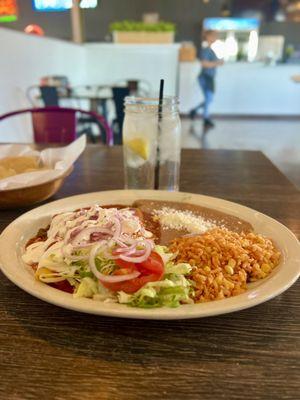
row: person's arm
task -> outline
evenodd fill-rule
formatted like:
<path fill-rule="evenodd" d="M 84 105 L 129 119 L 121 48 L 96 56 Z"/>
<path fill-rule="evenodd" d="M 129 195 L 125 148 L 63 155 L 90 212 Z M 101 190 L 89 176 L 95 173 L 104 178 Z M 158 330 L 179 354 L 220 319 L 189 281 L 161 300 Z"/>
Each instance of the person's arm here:
<path fill-rule="evenodd" d="M 204 60 L 205 59 L 201 60 L 200 61 L 203 68 L 214 68 L 220 66 L 224 64 L 224 61 L 222 60 L 212 61 Z"/>

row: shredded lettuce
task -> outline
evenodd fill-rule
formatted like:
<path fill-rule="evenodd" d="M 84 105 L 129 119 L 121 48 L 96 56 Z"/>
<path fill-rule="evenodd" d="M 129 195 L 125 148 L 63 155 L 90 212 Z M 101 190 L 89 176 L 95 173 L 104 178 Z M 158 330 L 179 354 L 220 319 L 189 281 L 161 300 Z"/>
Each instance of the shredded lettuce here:
<path fill-rule="evenodd" d="M 105 275 L 112 275 L 116 268 L 116 265 L 114 261 L 109 259 L 104 259 L 97 256 L 95 259 L 95 263 L 98 271 Z"/>
<path fill-rule="evenodd" d="M 94 278 L 94 274 L 91 272 L 83 270 L 79 270 L 80 279 L 81 278 L 86 278 L 84 277 Z"/>
<path fill-rule="evenodd" d="M 174 258 L 174 254 L 167 252 L 167 248 L 163 246 L 156 246 L 155 250 L 159 253 L 166 262 L 165 265 L 165 274 L 162 280 L 145 284 L 142 288 L 133 294 L 127 294 L 122 291 L 117 294 L 119 303 L 126 304 L 133 307 L 148 308 L 163 307 L 161 306 L 172 307 L 177 307 L 183 303 L 193 303 L 192 299 L 190 298 L 191 290 L 191 285 L 185 275 L 189 274 L 192 268 L 189 264 L 185 263 L 176 264 L 171 260 Z"/>
<path fill-rule="evenodd" d="M 175 263 L 176 254 L 170 252 L 166 246 L 156 245 L 155 250 L 161 257 L 164 263 L 164 267 L 165 271 L 162 280 L 154 282 L 149 282 L 136 292 L 132 294 L 128 294 L 122 291 L 115 293 L 105 288 L 95 276 L 91 270 L 87 259 L 75 261 L 68 257 L 62 255 L 60 249 L 54 249 L 52 253 L 46 258 L 41 260 L 39 269 L 36 274 L 39 279 L 45 282 L 55 282 L 67 279 L 75 289 L 74 298 L 90 298 L 107 302 L 118 302 L 129 306 L 145 308 L 166 307 L 178 307 L 180 304 L 193 302 L 191 296 L 193 288 L 190 282 L 186 277 L 190 274 L 192 267 L 187 263 Z M 95 259 L 95 263 L 98 271 L 106 275 L 112 275 L 117 267 L 115 261 L 110 259 L 106 259 L 102 254 L 98 254 Z M 82 250 L 77 250 L 75 255 L 80 257 L 86 255 L 86 249 Z"/>
<path fill-rule="evenodd" d="M 176 257 L 176 254 L 172 253 L 169 252 L 167 247 L 166 246 L 156 245 L 155 248 L 155 252 L 157 252 L 161 257 L 165 265 L 174 258 Z"/>
<path fill-rule="evenodd" d="M 192 269 L 191 265 L 187 263 L 181 263 L 175 264 L 172 262 L 170 262 L 166 264 L 165 269 L 165 274 L 169 274 L 186 275 L 190 273 Z"/>
<path fill-rule="evenodd" d="M 180 282 L 178 281 L 172 281 L 168 279 L 161 281 L 148 283 L 138 291 L 135 293 L 130 295 L 123 292 L 118 292 L 118 297 L 119 303 L 126 304 L 134 307 L 149 308 L 166 306 L 169 307 L 177 307 L 183 303 L 188 303 L 192 302 L 189 296 L 190 286 L 189 282 L 183 277 Z"/>

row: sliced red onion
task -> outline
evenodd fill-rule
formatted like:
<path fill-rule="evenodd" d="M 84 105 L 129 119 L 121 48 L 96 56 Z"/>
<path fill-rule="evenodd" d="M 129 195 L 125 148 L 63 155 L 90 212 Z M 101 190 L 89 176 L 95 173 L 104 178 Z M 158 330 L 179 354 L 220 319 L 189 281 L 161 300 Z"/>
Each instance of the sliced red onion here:
<path fill-rule="evenodd" d="M 66 235 L 64 239 L 64 243 L 67 244 L 69 243 L 71 239 L 79 233 L 80 233 L 80 232 L 83 228 L 76 227 L 72 229 L 68 231 L 67 231 Z"/>
<path fill-rule="evenodd" d="M 116 244 L 117 244 L 123 248 L 127 248 L 127 245 L 123 243 L 120 239 L 115 239 Z"/>
<path fill-rule="evenodd" d="M 78 227 L 75 228 L 75 229 L 71 231 L 70 235 L 70 239 L 74 239 L 82 230 L 84 228 Z"/>
<path fill-rule="evenodd" d="M 137 240 L 136 238 L 133 238 L 129 236 L 123 234 L 123 235 L 120 236 L 118 240 L 120 241 L 118 242 L 121 242 L 126 246 L 134 244 L 136 244 Z"/>
<path fill-rule="evenodd" d="M 118 239 L 120 237 L 122 228 L 120 220 L 116 218 L 112 218 L 111 221 L 112 222 L 114 223 L 114 232 L 113 237 L 114 239 Z"/>
<path fill-rule="evenodd" d="M 91 207 L 86 209 L 81 209 L 76 212 L 64 215 L 58 222 L 60 226 L 56 229 L 51 226 L 49 232 L 58 234 L 59 229 L 63 229 L 66 233 L 63 242 L 66 246 L 72 246 L 67 249 L 62 246 L 62 254 L 74 261 L 92 259 L 87 255 L 72 255 L 75 249 L 88 249 L 91 247 L 95 248 L 95 244 L 103 246 L 103 257 L 110 259 L 115 259 L 119 258 L 126 261 L 138 263 L 142 262 L 148 258 L 154 245 L 153 241 L 147 239 L 146 230 L 139 218 L 135 213 L 135 210 L 129 209 L 120 210 L 114 209 L 103 215 L 104 220 L 108 222 L 101 226 L 97 220 L 101 214 L 102 207 Z M 131 220 L 137 224 L 136 232 L 138 237 L 134 237 L 130 234 L 122 233 L 122 223 Z M 138 272 L 125 276 L 119 276 L 109 277 L 98 272 L 102 280 L 109 279 L 110 282 L 115 281 L 124 281 L 128 279 L 133 279 L 132 276 Z M 52 234 L 47 241 L 51 247 L 54 239 Z M 139 250 L 136 248 L 140 246 L 144 247 Z M 67 225 L 73 225 L 72 227 Z"/>
<path fill-rule="evenodd" d="M 120 247 L 115 250 L 114 249 L 114 253 L 119 254 L 133 252 L 137 251 L 136 250 L 136 244 L 134 244 L 128 247 Z"/>
<path fill-rule="evenodd" d="M 103 243 L 102 243 L 95 245 L 93 249 L 91 250 L 89 260 L 89 264 L 90 268 L 93 273 L 100 281 L 110 283 L 114 283 L 121 282 L 136 278 L 140 275 L 140 272 L 136 271 L 130 274 L 124 275 L 117 275 L 115 276 L 105 275 L 99 272 L 96 266 L 95 262 L 95 258 L 99 250 L 103 245 Z"/>
<path fill-rule="evenodd" d="M 137 257 L 132 256 L 120 255 L 120 257 L 119 258 L 125 261 L 135 263 L 141 263 L 145 261 L 149 258 L 150 254 L 150 252 L 146 252 L 148 253 L 144 253 L 144 255 Z"/>
<path fill-rule="evenodd" d="M 100 227 L 88 227 L 90 228 L 85 228 L 80 231 L 75 237 L 73 237 L 71 241 L 72 245 L 76 247 L 76 246 L 80 245 L 84 238 L 85 238 L 88 234 L 89 238 L 84 240 L 87 242 L 93 242 L 110 238 L 112 235 L 111 231 L 107 229 Z M 93 240 L 91 236 L 94 234 L 94 235 L 98 234 L 98 237 Z"/>
<path fill-rule="evenodd" d="M 145 247 L 145 250 L 143 254 L 139 256 L 129 256 L 122 254 L 120 255 L 120 259 L 124 260 L 125 261 L 136 263 L 140 263 L 148 259 L 151 253 L 152 249 L 151 243 L 150 243 L 147 241 L 146 241 L 142 243 Z M 140 242 L 139 244 L 141 244 Z"/>
<path fill-rule="evenodd" d="M 108 233 L 102 231 L 100 232 L 96 231 L 98 232 L 95 232 L 91 233 L 90 237 L 90 241 L 92 242 L 96 242 L 100 240 L 107 240 L 111 238 L 111 234 L 110 232 Z"/>
<path fill-rule="evenodd" d="M 128 250 L 128 251 L 116 254 L 115 255 L 119 257 L 122 255 L 129 256 L 134 255 L 136 251 L 134 247 L 133 249 Z"/>
<path fill-rule="evenodd" d="M 129 254 L 125 254 L 128 255 L 133 255 L 135 257 L 141 256 L 145 254 L 145 249 L 141 250 L 135 250 L 133 253 Z"/>
<path fill-rule="evenodd" d="M 147 247 L 149 246 L 151 250 L 154 249 L 155 246 L 153 241 L 151 239 L 147 239 L 141 240 L 141 238 L 139 238 L 139 240 L 137 244 L 137 247 L 141 245 L 144 246 L 145 246 L 145 243 Z M 139 251 L 138 249 L 137 251 Z"/>
<path fill-rule="evenodd" d="M 112 276 L 100 274 L 102 275 L 102 277 L 98 279 L 102 282 L 113 283 L 115 283 L 127 281 L 133 279 L 134 279 L 140 276 L 140 272 L 139 271 L 135 271 L 130 274 L 124 275 L 118 275 Z"/>

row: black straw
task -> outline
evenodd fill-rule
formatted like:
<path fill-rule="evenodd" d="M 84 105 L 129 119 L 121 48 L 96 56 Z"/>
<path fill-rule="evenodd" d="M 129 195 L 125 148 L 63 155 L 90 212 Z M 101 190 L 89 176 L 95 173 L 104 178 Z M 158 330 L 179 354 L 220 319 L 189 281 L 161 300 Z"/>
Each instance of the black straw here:
<path fill-rule="evenodd" d="M 164 86 L 164 79 L 161 79 L 160 82 L 159 98 L 158 113 L 158 127 L 157 146 L 156 159 L 155 174 L 155 178 L 154 187 L 157 191 L 159 187 L 160 161 L 159 163 L 160 154 L 160 150 L 159 148 L 160 140 L 161 128 L 162 112 L 163 106 Z"/>

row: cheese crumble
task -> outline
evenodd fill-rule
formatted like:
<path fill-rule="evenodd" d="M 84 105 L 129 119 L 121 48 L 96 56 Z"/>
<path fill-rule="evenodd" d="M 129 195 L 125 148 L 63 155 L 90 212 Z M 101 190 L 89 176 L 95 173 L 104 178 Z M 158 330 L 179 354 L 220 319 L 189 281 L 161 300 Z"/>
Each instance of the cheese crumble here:
<path fill-rule="evenodd" d="M 216 225 L 214 222 L 206 220 L 200 216 L 195 215 L 190 211 L 184 211 L 173 209 L 168 207 L 164 207 L 161 209 L 153 211 L 154 217 L 158 219 L 163 229 L 168 229 L 185 230 L 192 234 L 200 234 L 205 232 L 216 227 Z"/>

